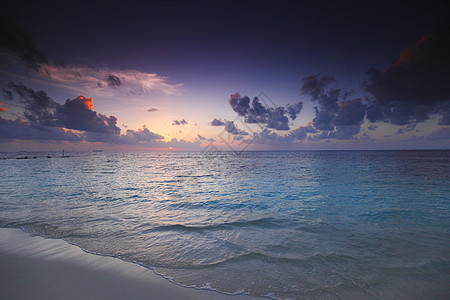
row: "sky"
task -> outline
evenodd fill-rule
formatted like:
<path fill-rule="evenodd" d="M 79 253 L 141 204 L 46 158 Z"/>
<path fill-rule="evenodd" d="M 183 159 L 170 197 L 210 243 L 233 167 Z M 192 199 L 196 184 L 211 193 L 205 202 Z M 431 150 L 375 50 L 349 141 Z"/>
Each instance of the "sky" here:
<path fill-rule="evenodd" d="M 109 151 L 184 150 L 311 150 L 450 149 L 450 3 L 446 1 L 294 1 L 150 1 L 146 4 L 130 1 L 10 1 L 0 13 L 0 151 L 78 151 L 98 149 Z"/>

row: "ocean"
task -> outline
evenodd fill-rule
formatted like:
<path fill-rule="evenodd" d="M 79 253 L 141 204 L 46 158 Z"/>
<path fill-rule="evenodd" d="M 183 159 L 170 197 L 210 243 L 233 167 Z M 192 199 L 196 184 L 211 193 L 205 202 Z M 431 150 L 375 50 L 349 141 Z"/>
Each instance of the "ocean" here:
<path fill-rule="evenodd" d="M 90 252 L 115 257 L 149 267 L 177 284 L 215 290 L 225 293 L 243 293 L 274 298 L 311 299 L 387 299 L 449 299 L 450 292 L 450 151 L 324 151 L 250 152 L 66 152 L 63 158 L 60 153 L 0 153 L 0 168 L 0 227 L 14 227 L 40 236 L 63 239 Z M 16 159 L 24 156 L 37 158 Z"/>

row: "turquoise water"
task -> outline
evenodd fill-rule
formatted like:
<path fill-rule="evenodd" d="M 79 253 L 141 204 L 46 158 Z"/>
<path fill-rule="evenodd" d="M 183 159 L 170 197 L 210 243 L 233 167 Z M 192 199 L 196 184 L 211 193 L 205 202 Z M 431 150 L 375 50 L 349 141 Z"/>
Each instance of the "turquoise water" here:
<path fill-rule="evenodd" d="M 238 155 L 232 152 L 199 153 L 194 152 L 96 153 L 88 152 L 66 153 L 69 157 L 61 158 L 59 154 L 27 153 L 37 159 L 13 159 L 23 154 L 3 153 L 0 162 L 0 226 L 22 228 L 29 232 L 53 238 L 63 238 L 87 250 L 104 255 L 113 255 L 148 266 L 181 285 L 210 288 L 229 293 L 246 293 L 281 298 L 405 298 L 449 299 L 450 292 L 450 151 L 315 151 L 311 152 L 244 152 Z"/>

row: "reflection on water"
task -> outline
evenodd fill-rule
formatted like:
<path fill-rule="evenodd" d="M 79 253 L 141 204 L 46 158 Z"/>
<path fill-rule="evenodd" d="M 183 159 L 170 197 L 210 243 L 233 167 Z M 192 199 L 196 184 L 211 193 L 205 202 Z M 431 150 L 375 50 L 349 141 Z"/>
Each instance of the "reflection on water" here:
<path fill-rule="evenodd" d="M 231 153 L 70 153 L 68 158 L 47 158 L 36 153 L 37 159 L 22 160 L 10 159 L 0 160 L 0 226 L 20 227 L 44 236 L 64 238 L 88 250 L 107 255 L 114 255 L 147 265 L 185 285 L 206 286 L 227 292 L 243 291 L 258 295 L 298 298 L 387 298 L 446 298 L 449 294 L 448 284 L 450 244 L 449 240 L 450 151 L 319 151 L 315 152 L 245 152 L 238 156 Z"/>

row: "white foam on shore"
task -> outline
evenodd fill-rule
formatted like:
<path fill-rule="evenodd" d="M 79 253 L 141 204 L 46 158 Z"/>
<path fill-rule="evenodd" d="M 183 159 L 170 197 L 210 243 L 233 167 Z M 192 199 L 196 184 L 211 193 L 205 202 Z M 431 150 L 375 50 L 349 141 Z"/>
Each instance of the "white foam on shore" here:
<path fill-rule="evenodd" d="M 85 252 L 81 248 L 58 239 L 49 239 L 38 236 L 32 236 L 19 229 L 7 228 L 0 228 L 0 299 L 7 299 L 148 299 L 262 299 L 244 295 L 226 295 L 214 291 L 183 287 L 175 284 L 157 274 L 153 270 L 134 263 L 129 263 L 117 258 L 97 255 Z"/>

